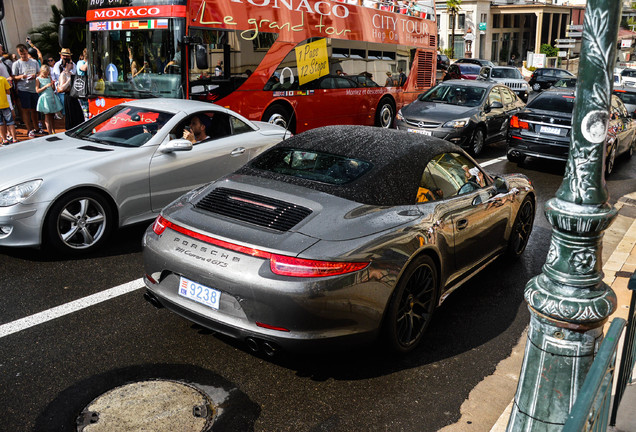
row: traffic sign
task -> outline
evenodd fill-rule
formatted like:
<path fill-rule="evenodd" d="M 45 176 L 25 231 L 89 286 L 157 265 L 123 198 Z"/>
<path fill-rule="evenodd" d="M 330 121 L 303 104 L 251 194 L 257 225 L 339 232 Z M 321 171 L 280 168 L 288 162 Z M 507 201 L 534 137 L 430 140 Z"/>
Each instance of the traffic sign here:
<path fill-rule="evenodd" d="M 582 32 L 566 32 L 566 37 L 570 38 L 574 37 L 575 38 L 582 37 Z"/>
<path fill-rule="evenodd" d="M 558 57 L 567 57 L 567 51 L 558 51 Z"/>
<path fill-rule="evenodd" d="M 575 43 L 578 41 L 574 39 L 555 39 L 555 42 L 558 43 Z"/>
<path fill-rule="evenodd" d="M 556 44 L 555 47 L 558 48 L 575 48 L 575 45 L 573 44 Z"/>
<path fill-rule="evenodd" d="M 567 25 L 566 28 L 568 30 L 573 30 L 582 31 L 583 29 L 583 25 Z"/>

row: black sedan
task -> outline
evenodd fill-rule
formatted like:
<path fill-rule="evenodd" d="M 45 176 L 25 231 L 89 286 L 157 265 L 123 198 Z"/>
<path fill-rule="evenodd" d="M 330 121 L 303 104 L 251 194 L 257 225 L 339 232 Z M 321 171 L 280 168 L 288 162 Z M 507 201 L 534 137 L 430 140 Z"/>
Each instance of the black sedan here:
<path fill-rule="evenodd" d="M 539 95 L 528 104 L 526 108 L 510 119 L 507 142 L 508 146 L 507 157 L 510 162 L 522 163 L 527 156 L 554 160 L 567 161 L 570 145 L 572 116 L 575 99 L 575 91 L 571 89 L 553 89 Z M 634 143 L 636 136 L 636 126 L 622 101 L 615 95 L 611 95 L 611 111 L 606 140 L 606 175 L 611 174 L 617 157 L 624 153 L 631 157 L 634 149 Z"/>
<path fill-rule="evenodd" d="M 146 297 L 154 305 L 163 306 L 188 319 L 222 333 L 245 341 L 251 349 L 273 355 L 278 347 L 300 348 L 381 338 L 394 350 L 403 353 L 416 348 L 430 322 L 434 310 L 452 291 L 499 256 L 520 257 L 526 246 L 534 222 L 535 192 L 527 178 L 519 174 L 491 177 L 457 146 L 441 140 L 394 130 L 359 126 L 333 126 L 307 131 L 283 142 L 233 174 L 187 194 L 164 209 L 144 238 L 144 254 Z"/>
<path fill-rule="evenodd" d="M 507 87 L 496 82 L 452 80 L 441 83 L 425 93 L 419 96 L 417 100 L 401 109 L 396 116 L 396 125 L 398 129 L 441 138 L 452 142 L 468 150 L 474 155 L 478 155 L 482 150 L 485 143 L 505 139 L 509 119 L 526 105 Z"/>
<path fill-rule="evenodd" d="M 575 76 L 567 70 L 555 68 L 539 68 L 534 71 L 529 81 L 529 84 L 533 90 L 537 92 L 550 87 L 560 80 L 567 78 L 574 78 Z"/>

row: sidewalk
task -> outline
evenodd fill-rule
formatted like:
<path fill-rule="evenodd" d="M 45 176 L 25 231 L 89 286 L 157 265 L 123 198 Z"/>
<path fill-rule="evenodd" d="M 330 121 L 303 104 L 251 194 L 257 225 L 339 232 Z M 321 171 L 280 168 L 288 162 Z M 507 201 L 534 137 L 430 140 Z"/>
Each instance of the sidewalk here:
<path fill-rule="evenodd" d="M 499 363 L 494 373 L 483 380 L 470 392 L 469 397 L 461 406 L 461 417 L 458 422 L 443 428 L 440 432 L 505 432 L 517 387 L 527 337 L 524 331 L 509 357 Z M 627 319 L 631 294 L 627 287 L 630 276 L 636 269 L 636 191 L 621 198 L 615 206 L 620 211 L 612 225 L 604 232 L 602 256 L 604 267 L 605 282 L 612 287 L 618 297 L 618 308 L 605 326 L 605 334 L 614 316 Z M 636 374 L 633 374 L 634 383 L 627 386 L 621 402 L 616 425 L 612 432 L 636 432 Z M 617 368 L 620 363 L 622 347 L 621 341 L 616 362 Z"/>
<path fill-rule="evenodd" d="M 20 121 L 16 121 L 15 127 L 16 125 L 17 138 L 20 142 L 28 140 L 33 139 L 28 137 L 28 131 L 24 123 Z M 58 120 L 56 119 L 54 123 L 54 129 L 56 133 L 65 131 L 65 124 L 64 119 Z M 46 127 L 44 122 L 41 124 L 43 125 L 42 129 L 46 132 Z M 39 134 L 35 136 L 37 137 L 47 136 L 45 135 L 41 135 Z M 0 138 L 0 144 L 3 142 Z"/>

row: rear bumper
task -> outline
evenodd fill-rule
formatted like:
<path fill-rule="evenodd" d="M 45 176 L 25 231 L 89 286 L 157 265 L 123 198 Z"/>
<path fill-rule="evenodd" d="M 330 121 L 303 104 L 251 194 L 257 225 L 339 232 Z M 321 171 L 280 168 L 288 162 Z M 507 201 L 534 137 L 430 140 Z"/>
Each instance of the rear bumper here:
<path fill-rule="evenodd" d="M 569 153 L 569 141 L 560 141 L 546 138 L 521 136 L 509 130 L 507 142 L 507 154 L 511 155 L 515 157 L 522 156 L 527 156 L 546 159 L 562 161 L 567 161 Z"/>

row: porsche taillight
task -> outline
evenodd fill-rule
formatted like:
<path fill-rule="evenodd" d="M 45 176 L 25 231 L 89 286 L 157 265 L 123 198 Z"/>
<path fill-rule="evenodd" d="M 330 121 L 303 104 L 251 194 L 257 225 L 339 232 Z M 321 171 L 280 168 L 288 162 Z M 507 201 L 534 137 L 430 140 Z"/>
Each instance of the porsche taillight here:
<path fill-rule="evenodd" d="M 153 231 L 154 232 L 158 235 L 161 235 L 165 230 L 167 226 L 166 224 L 166 220 L 160 215 L 159 215 L 154 222 L 152 227 Z"/>
<path fill-rule="evenodd" d="M 273 273 L 280 275 L 298 277 L 319 277 L 340 275 L 361 270 L 368 266 L 369 262 L 352 262 L 324 261 L 304 259 L 280 255 L 273 254 L 270 258 L 270 268 Z"/>
<path fill-rule="evenodd" d="M 515 115 L 513 115 L 510 120 L 510 127 L 519 129 L 523 129 L 528 130 L 530 125 L 526 122 L 522 121 Z"/>
<path fill-rule="evenodd" d="M 278 275 L 297 277 L 320 277 L 340 275 L 361 270 L 368 266 L 370 262 L 351 262 L 327 261 L 304 259 L 275 254 L 268 252 L 235 244 L 214 238 L 191 230 L 167 220 L 161 216 L 158 216 L 153 225 L 153 231 L 159 235 L 163 233 L 167 227 L 168 228 L 204 242 L 237 252 L 259 258 L 269 259 L 271 271 Z"/>

